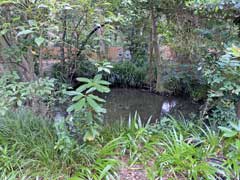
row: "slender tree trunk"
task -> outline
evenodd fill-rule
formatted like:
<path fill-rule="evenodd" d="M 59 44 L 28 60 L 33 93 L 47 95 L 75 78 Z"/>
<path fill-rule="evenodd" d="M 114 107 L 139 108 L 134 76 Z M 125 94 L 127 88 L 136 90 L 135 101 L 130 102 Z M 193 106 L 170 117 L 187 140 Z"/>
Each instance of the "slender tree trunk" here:
<path fill-rule="evenodd" d="M 43 77 L 44 72 L 43 71 L 43 58 L 42 53 L 42 49 L 40 46 L 39 55 L 39 76 L 42 77 Z"/>
<path fill-rule="evenodd" d="M 103 34 L 104 34 L 104 30 L 102 26 L 101 28 L 98 29 L 99 43 L 99 59 L 102 60 L 106 58 L 106 49 Z"/>
<path fill-rule="evenodd" d="M 156 9 L 154 7 L 152 10 L 152 15 L 151 13 L 152 19 L 152 23 L 153 39 L 153 46 L 155 55 L 155 59 L 157 67 L 157 76 L 156 91 L 160 92 L 161 93 L 165 91 L 164 86 L 163 84 L 161 74 L 162 76 L 162 68 L 163 70 L 162 63 L 162 57 L 160 53 L 159 43 L 158 39 L 157 26 L 157 21 L 158 17 L 156 13 Z"/>
<path fill-rule="evenodd" d="M 67 32 L 67 15 L 66 10 L 64 10 L 63 25 L 63 30 L 62 41 L 60 49 L 60 54 L 61 52 L 60 57 L 62 67 L 62 71 L 63 70 L 65 63 L 65 43 Z"/>
<path fill-rule="evenodd" d="M 153 86 L 154 78 L 155 80 L 154 73 L 155 75 L 154 70 L 154 64 L 153 49 L 153 31 L 152 27 L 150 31 L 149 42 L 149 55 L 148 59 L 149 63 L 148 76 L 148 81 L 150 84 L 150 88 L 152 91 Z"/>
<path fill-rule="evenodd" d="M 236 106 L 236 111 L 237 117 L 240 121 L 240 102 L 239 100 Z"/>
<path fill-rule="evenodd" d="M 22 56 L 22 58 L 21 67 L 25 67 L 24 68 L 22 72 L 22 75 L 25 81 L 32 81 L 37 79 L 37 75 L 36 75 L 34 67 L 35 65 L 31 47 L 28 47 L 27 54 L 26 56 Z"/>

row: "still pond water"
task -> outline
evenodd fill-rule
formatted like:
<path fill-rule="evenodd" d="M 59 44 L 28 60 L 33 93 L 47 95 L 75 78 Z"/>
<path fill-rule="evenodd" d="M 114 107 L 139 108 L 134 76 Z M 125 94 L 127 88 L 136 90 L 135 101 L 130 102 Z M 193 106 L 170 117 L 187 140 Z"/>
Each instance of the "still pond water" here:
<path fill-rule="evenodd" d="M 140 115 L 143 121 L 147 121 L 147 120 L 152 114 L 152 121 L 154 121 L 160 117 L 169 114 L 175 116 L 179 115 L 179 111 L 182 114 L 187 117 L 192 113 L 198 113 L 199 105 L 191 101 L 190 98 L 184 97 L 173 97 L 161 96 L 156 94 L 150 93 L 146 91 L 137 89 L 133 89 L 113 88 L 110 93 L 105 95 L 104 97 L 106 100 L 105 108 L 107 109 L 107 113 L 105 116 L 105 120 L 113 121 L 123 119 L 128 119 L 129 114 L 133 114 L 137 111 Z"/>

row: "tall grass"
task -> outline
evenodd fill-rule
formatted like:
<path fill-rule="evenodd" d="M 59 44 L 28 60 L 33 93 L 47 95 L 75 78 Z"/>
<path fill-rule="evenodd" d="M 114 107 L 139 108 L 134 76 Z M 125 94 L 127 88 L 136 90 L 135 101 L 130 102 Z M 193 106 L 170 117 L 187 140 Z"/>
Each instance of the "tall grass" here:
<path fill-rule="evenodd" d="M 10 112 L 4 117 L 0 117 L 0 179 L 42 179 L 40 178 L 49 179 L 67 179 L 70 177 L 86 177 L 82 179 L 102 179 L 108 176 L 115 176 L 115 172 L 114 169 L 118 164 L 117 160 L 109 157 L 117 146 L 118 142 L 117 139 L 102 145 L 96 142 L 96 144 L 78 144 L 75 140 L 71 139 L 73 145 L 69 148 L 67 153 L 60 148 L 56 146 L 59 140 L 58 133 L 52 121 L 37 116 L 30 112 L 21 110 L 17 112 Z M 99 151 L 99 146 L 102 149 Z"/>
<path fill-rule="evenodd" d="M 227 139 L 222 136 L 220 132 L 200 123 L 197 124 L 191 123 L 186 120 L 176 120 L 171 117 L 162 119 L 158 124 L 151 124 L 149 119 L 149 122 L 144 124 L 137 113 L 129 118 L 127 122 L 121 122 L 105 126 L 102 131 L 101 136 L 92 142 L 80 143 L 71 136 L 64 127 L 58 129 L 53 121 L 39 117 L 30 112 L 21 110 L 16 112 L 10 112 L 4 117 L 0 117 L 0 179 L 7 180 L 19 179 L 23 180 L 30 179 L 47 179 L 98 180 L 108 179 L 111 180 L 119 179 L 118 174 L 118 167 L 139 164 L 143 165 L 147 169 L 149 179 L 162 179 L 160 178 L 178 179 L 182 178 L 189 179 L 238 179 L 239 175 L 239 140 Z M 232 146 L 225 146 L 230 143 Z M 125 160 L 128 160 L 127 165 Z"/>

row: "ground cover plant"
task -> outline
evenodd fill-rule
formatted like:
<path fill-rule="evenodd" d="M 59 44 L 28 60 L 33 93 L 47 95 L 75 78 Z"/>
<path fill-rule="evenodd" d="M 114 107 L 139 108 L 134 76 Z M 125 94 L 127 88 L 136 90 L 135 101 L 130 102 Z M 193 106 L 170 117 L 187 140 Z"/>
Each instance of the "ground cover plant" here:
<path fill-rule="evenodd" d="M 0 180 L 7 180 L 143 180 L 240 180 L 240 175 L 240 15 L 240 3 L 235 0 L 64 0 L 0 0 Z M 117 102 L 123 100 L 117 98 L 108 104 L 109 97 L 120 95 L 111 93 L 113 87 L 124 88 L 135 88 L 134 92 L 149 93 L 138 97 L 131 95 L 124 99 L 125 103 Z M 141 115 L 148 108 L 152 111 L 145 120 Z M 184 111 L 186 103 L 191 101 L 188 111 L 176 113 L 179 109 Z M 107 117 L 108 110 L 120 117 Z M 128 113 L 130 118 L 122 118 Z M 196 105 L 196 112 L 191 108 Z M 151 103 L 146 105 L 149 98 Z"/>

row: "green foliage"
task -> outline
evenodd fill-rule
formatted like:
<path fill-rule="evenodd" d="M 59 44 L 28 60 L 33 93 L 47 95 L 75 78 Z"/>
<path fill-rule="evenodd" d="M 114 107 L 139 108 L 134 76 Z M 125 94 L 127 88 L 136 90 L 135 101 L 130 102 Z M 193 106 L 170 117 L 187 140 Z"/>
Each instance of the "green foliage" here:
<path fill-rule="evenodd" d="M 167 170 L 168 169 L 170 170 L 169 174 L 173 174 L 174 178 L 181 177 L 187 177 L 191 179 L 197 179 L 201 177 L 205 179 L 214 179 L 214 176 L 217 171 L 217 169 L 208 162 L 207 163 L 207 158 L 209 158 L 211 154 L 207 152 L 204 148 L 198 148 L 193 145 L 195 144 L 189 144 L 185 142 L 184 141 L 183 137 L 180 133 L 179 136 L 173 128 L 172 133 L 171 133 L 167 135 L 166 140 L 162 142 L 163 148 L 164 146 L 164 151 L 158 159 L 157 161 L 157 165 L 161 171 L 159 171 L 161 178 Z"/>
<path fill-rule="evenodd" d="M 110 69 L 114 68 L 113 67 L 110 62 L 105 61 L 101 61 L 103 62 L 97 63 L 95 64 L 96 68 L 97 66 L 98 72 L 104 72 L 110 74 L 110 72 L 111 74 Z"/>
<path fill-rule="evenodd" d="M 124 61 L 126 62 L 120 62 L 116 64 L 114 64 L 112 71 L 110 75 L 106 75 L 106 77 L 103 77 L 106 79 L 114 85 L 118 86 L 129 87 L 143 87 L 146 83 L 147 69 L 147 65 L 145 64 L 141 65 L 143 66 L 138 66 L 133 63 L 129 61 Z"/>
<path fill-rule="evenodd" d="M 224 151 L 226 152 L 226 156 L 227 158 L 224 163 L 227 168 L 229 171 L 229 173 L 233 179 L 234 178 L 239 179 L 240 177 L 240 163 L 239 165 L 240 159 L 240 122 L 239 122 L 236 124 L 232 122 L 229 122 L 230 126 L 228 127 L 219 127 L 219 128 L 223 133 L 223 138 L 224 136 L 226 143 L 225 141 Z"/>
<path fill-rule="evenodd" d="M 5 114 L 8 109 L 15 108 L 24 106 L 29 106 L 33 108 L 37 108 L 37 104 L 43 103 L 46 107 L 44 108 L 51 108 L 57 103 L 61 103 L 61 101 L 64 101 L 64 97 L 61 98 L 57 97 L 63 95 L 63 93 L 66 87 L 62 84 L 57 90 L 57 85 L 55 80 L 54 79 L 46 78 L 39 78 L 38 80 L 30 82 L 21 82 L 19 76 L 14 72 L 12 73 L 5 73 L 0 79 L 0 86 L 1 106 L 0 111 L 1 115 Z"/>
<path fill-rule="evenodd" d="M 68 179 L 71 175 L 77 177 L 85 179 L 103 179 L 106 177 L 115 177 L 116 175 L 114 170 L 118 165 L 118 161 L 107 156 L 114 155 L 114 151 L 120 143 L 119 139 L 114 140 L 102 145 L 101 144 L 89 145 L 85 144 L 80 146 L 71 137 L 70 141 L 71 147 L 65 144 L 61 144 L 64 146 L 59 146 L 59 140 L 62 142 L 63 139 L 58 139 L 64 136 L 63 134 L 66 129 L 58 124 L 54 125 L 51 121 L 36 116 L 33 113 L 21 110 L 14 113 L 7 113 L 5 117 L 0 117 L 0 139 L 1 143 L 0 148 L 0 175 L 1 179 L 14 179 L 17 177 L 23 179 L 28 179 L 27 177 L 34 179 L 42 178 L 47 179 Z M 61 147 L 65 146 L 65 152 Z"/>
<path fill-rule="evenodd" d="M 76 68 L 75 72 L 74 77 L 81 77 L 92 78 L 96 75 L 97 71 L 97 69 L 95 65 L 91 62 L 87 60 L 82 60 L 81 63 L 77 63 L 75 68 Z M 53 66 L 52 75 L 53 77 L 57 79 L 61 82 L 67 83 L 71 83 L 69 81 L 72 74 L 71 70 L 70 72 L 69 69 L 70 65 L 71 67 L 71 63 L 67 62 L 66 63 L 64 67 L 63 67 L 61 63 L 56 64 Z"/>
<path fill-rule="evenodd" d="M 190 95 L 193 100 L 197 101 L 206 99 L 208 88 L 208 86 L 201 74 L 197 69 L 197 67 L 189 65 L 179 65 L 178 67 L 174 66 L 166 67 L 163 74 L 164 84 L 165 87 L 170 93 L 179 95 L 180 94 Z M 177 68 L 178 70 L 175 69 Z"/>
<path fill-rule="evenodd" d="M 105 100 L 93 94 L 94 92 L 105 93 L 109 93 L 110 91 L 111 90 L 107 87 L 111 84 L 107 81 L 102 80 L 102 76 L 101 74 L 97 74 L 93 79 L 83 78 L 77 78 L 78 82 L 84 83 L 76 89 L 77 90 L 67 92 L 68 95 L 75 96 L 71 99 L 74 103 L 66 110 L 69 112 L 73 112 L 74 114 L 73 120 L 75 121 L 75 126 L 81 129 L 78 130 L 84 132 L 83 140 L 86 141 L 91 141 L 95 139 L 99 134 L 98 130 L 99 128 L 99 123 L 101 123 L 102 117 L 105 112 L 106 114 L 106 109 L 103 108 L 101 103 L 105 103 Z M 103 63 L 103 66 L 98 66 L 99 73 L 103 71 L 106 72 L 110 72 L 109 68 L 113 67 L 108 63 Z"/>
<path fill-rule="evenodd" d="M 34 179 L 40 178 L 53 179 L 61 178 L 64 179 L 119 179 L 117 169 L 120 165 L 119 158 L 123 156 L 127 157 L 129 165 L 139 164 L 143 164 L 147 171 L 149 179 L 162 178 L 166 177 L 176 179 L 180 178 L 195 179 L 199 178 L 210 179 L 215 179 L 218 177 L 225 177 L 228 179 L 239 179 L 239 124 L 231 123 L 231 126 L 225 128 L 221 127 L 223 131 L 223 139 L 218 133 L 203 126 L 192 123 L 167 118 L 161 120 L 159 124 L 152 125 L 149 123 L 143 124 L 140 118 L 137 114 L 130 118 L 127 124 L 106 126 L 101 132 L 99 137 L 93 142 L 88 142 L 80 144 L 68 133 L 67 128 L 61 121 L 53 123 L 47 119 L 43 119 L 29 112 L 23 111 L 18 111 L 15 113 L 7 113 L 5 117 L 0 117 L 0 165 L 1 179 L 11 179 L 18 177 L 23 179 L 30 176 Z"/>
<path fill-rule="evenodd" d="M 126 127 L 122 127 L 122 130 L 124 130 L 121 134 L 122 139 L 124 143 L 122 145 L 121 150 L 121 154 L 129 156 L 129 161 L 130 165 L 132 165 L 146 158 L 149 158 L 155 155 L 157 155 L 157 153 L 154 148 L 156 143 L 152 141 L 152 136 L 148 129 L 150 126 L 150 122 L 151 118 L 149 118 L 148 122 L 144 125 L 140 117 L 136 112 L 133 117 L 129 116 L 128 123 Z"/>
<path fill-rule="evenodd" d="M 239 102 L 240 94 L 240 68 L 239 53 L 240 51 L 238 46 L 234 45 L 226 49 L 226 53 L 218 59 L 212 57 L 208 57 L 205 62 L 203 71 L 206 78 L 210 87 L 208 98 L 208 102 L 214 107 L 213 114 L 215 118 L 217 117 L 224 121 L 230 121 L 236 119 L 236 114 L 235 103 Z"/>

